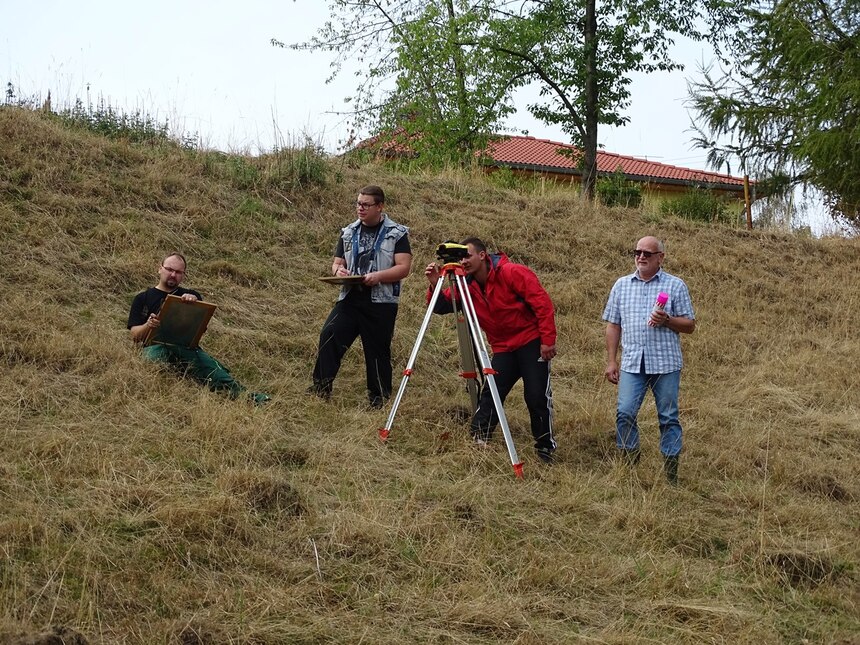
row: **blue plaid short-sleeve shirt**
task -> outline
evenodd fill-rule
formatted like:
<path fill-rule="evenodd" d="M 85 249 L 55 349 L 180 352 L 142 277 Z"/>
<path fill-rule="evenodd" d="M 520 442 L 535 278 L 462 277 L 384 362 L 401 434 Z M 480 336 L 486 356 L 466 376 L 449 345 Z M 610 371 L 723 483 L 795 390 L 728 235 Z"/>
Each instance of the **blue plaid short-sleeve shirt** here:
<path fill-rule="evenodd" d="M 670 296 L 665 308 L 669 316 L 695 318 L 688 289 L 684 281 L 660 269 L 648 282 L 641 280 L 636 272 L 618 279 L 612 288 L 602 316 L 603 321 L 620 325 L 622 331 L 621 340 L 622 352 L 620 370 L 639 374 L 643 360 L 646 374 L 664 374 L 680 370 L 683 364 L 679 334 L 665 327 L 648 327 L 647 322 L 659 292 L 666 292 Z"/>

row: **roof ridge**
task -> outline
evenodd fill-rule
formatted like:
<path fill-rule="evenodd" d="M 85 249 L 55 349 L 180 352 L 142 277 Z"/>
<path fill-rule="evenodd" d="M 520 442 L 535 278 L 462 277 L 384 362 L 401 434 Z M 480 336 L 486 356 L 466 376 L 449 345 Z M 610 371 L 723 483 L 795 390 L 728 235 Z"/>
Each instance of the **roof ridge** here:
<path fill-rule="evenodd" d="M 730 174 L 681 166 L 674 164 L 598 149 L 597 153 L 598 157 L 603 157 L 605 162 L 610 163 L 612 159 L 650 165 L 661 168 L 668 172 L 684 173 L 688 175 L 690 180 L 700 180 L 704 181 L 711 180 L 727 180 L 733 183 L 742 181 L 741 177 L 736 177 Z M 550 145 L 567 150 L 572 150 L 581 152 L 581 148 L 573 145 L 544 138 L 539 138 L 528 135 L 503 135 L 502 140 L 511 140 L 515 146 L 518 141 L 526 143 L 531 142 Z M 648 176 L 647 172 L 642 176 Z"/>

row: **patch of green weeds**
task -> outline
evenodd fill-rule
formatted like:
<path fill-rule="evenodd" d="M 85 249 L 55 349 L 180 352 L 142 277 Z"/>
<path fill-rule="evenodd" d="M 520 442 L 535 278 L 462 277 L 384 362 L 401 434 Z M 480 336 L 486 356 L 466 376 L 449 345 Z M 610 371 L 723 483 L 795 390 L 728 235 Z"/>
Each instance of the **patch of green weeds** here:
<path fill-rule="evenodd" d="M 642 191 L 640 186 L 626 179 L 624 174 L 617 170 L 613 175 L 601 178 L 596 182 L 595 190 L 599 200 L 604 206 L 613 207 L 638 208 L 642 201 Z"/>
<path fill-rule="evenodd" d="M 716 222 L 728 224 L 734 224 L 735 219 L 730 212 L 729 201 L 725 198 L 714 193 L 704 188 L 696 188 L 686 192 L 679 196 L 667 199 L 660 204 L 661 214 L 678 216 L 694 221 L 711 223 Z"/>
<path fill-rule="evenodd" d="M 266 170 L 265 185 L 289 191 L 308 188 L 315 186 L 323 186 L 327 183 L 329 172 L 329 163 L 322 148 L 308 140 L 301 147 L 279 149 L 272 156 L 267 158 L 269 164 Z"/>
<path fill-rule="evenodd" d="M 95 105 L 86 106 L 79 97 L 72 107 L 59 111 L 55 115 L 63 124 L 87 130 L 114 140 L 126 140 L 133 143 L 162 144 L 171 142 L 169 125 L 167 121 L 160 122 L 152 116 L 139 110 L 130 113 L 112 106 L 102 99 Z"/>
<path fill-rule="evenodd" d="M 232 156 L 227 158 L 225 165 L 230 179 L 235 187 L 241 190 L 247 190 L 255 187 L 261 179 L 261 172 L 245 158 L 237 156 Z"/>

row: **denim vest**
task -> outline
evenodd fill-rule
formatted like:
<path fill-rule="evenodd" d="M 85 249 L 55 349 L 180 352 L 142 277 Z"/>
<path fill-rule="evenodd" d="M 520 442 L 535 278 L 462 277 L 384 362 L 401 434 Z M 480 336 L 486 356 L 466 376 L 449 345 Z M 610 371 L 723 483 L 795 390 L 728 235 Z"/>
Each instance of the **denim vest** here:
<path fill-rule="evenodd" d="M 373 262 L 368 272 L 385 270 L 394 266 L 394 250 L 396 244 L 404 235 L 408 234 L 408 228 L 394 221 L 383 213 L 383 220 L 374 247 Z M 354 254 L 358 244 L 361 222 L 357 220 L 348 226 L 342 229 L 342 237 L 344 252 L 344 257 L 347 268 L 351 273 L 355 270 L 355 261 Z M 399 303 L 401 285 L 399 281 L 394 283 L 381 283 L 371 288 L 371 301 L 375 303 Z M 349 291 L 350 286 L 344 286 L 339 294 L 338 301 L 343 300 Z"/>

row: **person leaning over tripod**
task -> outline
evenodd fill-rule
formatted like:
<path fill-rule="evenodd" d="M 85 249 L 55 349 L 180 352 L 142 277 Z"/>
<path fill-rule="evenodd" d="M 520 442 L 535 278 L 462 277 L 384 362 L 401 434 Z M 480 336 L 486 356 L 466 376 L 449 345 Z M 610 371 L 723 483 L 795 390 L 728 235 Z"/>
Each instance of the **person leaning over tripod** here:
<path fill-rule="evenodd" d="M 385 196 L 381 187 L 371 185 L 360 189 L 355 205 L 358 218 L 342 230 L 335 251 L 331 271 L 334 276 L 360 275 L 364 277 L 361 285 L 343 285 L 337 301 L 321 330 L 318 354 L 312 377 L 313 381 L 310 391 L 324 399 L 329 399 L 343 357 L 357 337 L 361 337 L 365 358 L 367 391 L 371 407 L 381 408 L 392 392 L 391 347 L 400 294 L 400 281 L 409 275 L 412 257 L 407 228 L 391 219 L 384 211 Z"/>
<path fill-rule="evenodd" d="M 553 407 L 549 361 L 556 356 L 556 331 L 553 303 L 534 272 L 526 266 L 512 262 L 503 254 L 489 254 L 485 244 L 475 236 L 461 242 L 468 248 L 468 255 L 461 260 L 479 324 L 485 333 L 493 352 L 492 367 L 496 372 L 495 380 L 502 403 L 519 378 L 523 380 L 525 401 L 530 414 L 531 428 L 538 456 L 544 463 L 551 463 L 557 445 L 552 431 Z M 499 421 L 490 389 L 485 382 L 480 398 L 478 408 L 471 421 L 471 432 L 476 442 L 482 444 L 489 440 Z M 428 304 L 441 274 L 439 266 L 434 261 L 424 271 L 430 285 L 427 296 Z M 450 288 L 445 288 L 433 311 L 442 314 L 454 312 Z"/>
<path fill-rule="evenodd" d="M 682 428 L 679 422 L 679 389 L 682 364 L 680 333 L 693 333 L 696 323 L 689 291 L 683 280 L 665 272 L 661 269 L 665 256 L 663 242 L 652 236 L 639 239 L 633 252 L 636 271 L 618 279 L 612 288 L 602 317 L 606 324 L 607 365 L 604 373 L 609 382 L 618 385 L 616 424 L 617 446 L 631 466 L 638 463 L 640 454 L 637 416 L 647 390 L 651 389 L 655 398 L 660 432 L 660 449 L 663 455 L 665 474 L 670 484 L 677 485 L 679 457 L 682 445 Z M 660 292 L 668 293 L 669 297 L 664 309 L 655 308 L 654 304 Z M 622 347 L 620 369 L 617 359 L 619 343 Z"/>

